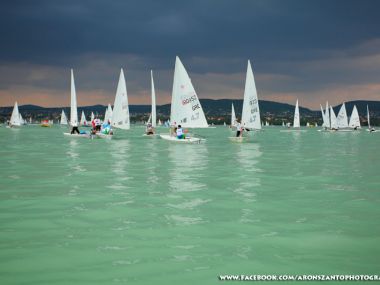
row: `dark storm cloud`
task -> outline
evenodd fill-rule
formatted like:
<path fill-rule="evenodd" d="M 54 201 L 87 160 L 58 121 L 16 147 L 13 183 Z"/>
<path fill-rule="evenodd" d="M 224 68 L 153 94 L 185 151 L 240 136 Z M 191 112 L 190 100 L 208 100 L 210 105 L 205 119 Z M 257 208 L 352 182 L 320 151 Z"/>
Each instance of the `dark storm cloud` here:
<path fill-rule="evenodd" d="M 21 99 L 26 93 L 32 98 L 43 92 L 61 97 L 68 90 L 69 78 L 69 68 L 75 68 L 77 87 L 84 92 L 98 94 L 97 101 L 103 95 L 105 99 L 99 103 L 112 101 L 120 67 L 126 68 L 128 90 L 132 101 L 147 97 L 149 87 L 149 69 L 155 70 L 156 86 L 169 100 L 175 55 L 179 55 L 187 68 L 201 98 L 242 98 L 247 60 L 252 59 L 259 95 L 262 99 L 290 100 L 300 97 L 309 106 L 328 97 L 343 98 L 346 93 L 354 93 L 357 98 L 373 97 L 380 88 L 377 84 L 380 73 L 380 34 L 379 1 L 313 0 L 239 0 L 157 1 L 153 0 L 127 1 L 72 0 L 60 1 L 45 0 L 23 1 L 2 1 L 0 12 L 0 95 L 5 93 L 10 103 L 14 95 Z"/>
<path fill-rule="evenodd" d="M 184 56 L 255 58 L 259 61 L 285 59 L 299 59 L 322 56 L 324 50 L 343 49 L 380 35 L 378 11 L 380 7 L 380 1 L 330 1 L 326 0 L 312 1 L 285 1 L 281 0 L 273 1 L 153 1 L 77 1 L 38 1 L 7 1 L 1 6 L 0 29 L 2 40 L 0 57 L 2 61 L 13 60 L 42 62 L 60 64 L 78 55 L 90 53 L 117 53 L 134 54 L 154 58 L 171 58 L 177 54 Z"/>

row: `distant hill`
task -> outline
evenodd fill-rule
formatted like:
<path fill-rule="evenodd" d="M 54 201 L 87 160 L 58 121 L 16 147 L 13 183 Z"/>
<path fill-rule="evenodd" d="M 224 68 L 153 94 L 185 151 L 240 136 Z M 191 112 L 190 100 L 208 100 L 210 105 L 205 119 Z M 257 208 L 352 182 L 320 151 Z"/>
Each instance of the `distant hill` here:
<path fill-rule="evenodd" d="M 238 118 L 241 114 L 243 100 L 239 100 L 221 99 L 217 100 L 209 99 L 200 99 L 203 108 L 207 118 L 211 122 L 220 123 L 224 122 L 229 122 L 229 118 L 231 113 L 231 105 L 233 102 Z M 274 123 L 280 123 L 283 121 L 291 121 L 294 111 L 295 106 L 290 104 L 276 102 L 263 100 L 259 100 L 260 111 L 262 119 L 270 121 Z M 58 120 L 63 108 L 68 115 L 70 107 L 64 107 L 46 108 L 34 105 L 23 105 L 18 108 L 25 119 L 31 117 L 36 120 L 45 119 L 53 119 Z M 380 101 L 374 101 L 359 100 L 355 101 L 346 102 L 346 107 L 348 115 L 350 116 L 353 106 L 357 106 L 359 114 L 362 118 L 366 118 L 366 106 L 368 105 L 370 110 L 371 116 L 374 120 L 380 119 Z M 142 120 L 146 120 L 151 110 L 151 105 L 130 105 L 130 112 L 132 119 L 137 121 Z M 320 110 L 312 110 L 300 106 L 301 120 L 320 122 L 321 118 Z M 78 107 L 78 113 L 85 112 L 86 116 L 90 116 L 91 112 L 103 116 L 107 106 L 99 105 L 89 106 Z M 170 114 L 170 104 L 157 106 L 157 113 L 159 118 L 163 120 L 167 119 Z M 3 121 L 10 118 L 13 106 L 8 107 L 0 107 L 0 120 Z M 340 110 L 340 105 L 333 107 L 336 114 Z"/>

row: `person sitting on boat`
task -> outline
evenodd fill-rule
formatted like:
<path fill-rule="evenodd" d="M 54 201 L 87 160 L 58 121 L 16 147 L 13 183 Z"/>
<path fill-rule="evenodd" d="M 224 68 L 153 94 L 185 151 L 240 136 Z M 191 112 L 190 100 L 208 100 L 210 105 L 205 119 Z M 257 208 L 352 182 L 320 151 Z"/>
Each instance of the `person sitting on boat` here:
<path fill-rule="evenodd" d="M 236 137 L 242 137 L 243 129 L 239 121 L 237 119 L 236 121 L 236 125 L 235 123 L 236 129 Z"/>
<path fill-rule="evenodd" d="M 146 127 L 146 135 L 154 135 L 154 129 L 151 123 L 148 123 Z"/>
<path fill-rule="evenodd" d="M 104 134 L 109 135 L 113 135 L 113 132 L 110 124 L 108 123 L 104 123 L 102 127 L 101 133 L 102 132 Z"/>
<path fill-rule="evenodd" d="M 95 126 L 95 131 L 98 132 L 101 130 L 101 122 L 99 118 L 98 117 L 94 120 Z"/>
<path fill-rule="evenodd" d="M 178 128 L 176 130 L 176 134 L 178 139 L 185 139 L 185 133 L 184 133 L 182 128 L 181 125 L 178 125 Z"/>

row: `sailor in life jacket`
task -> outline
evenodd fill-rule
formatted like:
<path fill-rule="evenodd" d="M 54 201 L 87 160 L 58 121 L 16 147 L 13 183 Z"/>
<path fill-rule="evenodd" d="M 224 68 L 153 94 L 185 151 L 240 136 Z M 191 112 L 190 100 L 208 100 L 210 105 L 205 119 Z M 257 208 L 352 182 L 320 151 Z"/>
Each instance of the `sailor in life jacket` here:
<path fill-rule="evenodd" d="M 185 135 L 181 127 L 181 125 L 178 125 L 176 132 L 178 140 L 179 139 L 184 139 L 185 137 Z"/>

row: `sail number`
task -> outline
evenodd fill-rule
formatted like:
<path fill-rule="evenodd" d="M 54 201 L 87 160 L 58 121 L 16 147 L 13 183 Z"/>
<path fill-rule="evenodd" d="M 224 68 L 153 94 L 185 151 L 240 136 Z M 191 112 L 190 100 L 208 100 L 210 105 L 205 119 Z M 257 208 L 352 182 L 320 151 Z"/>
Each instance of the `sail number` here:
<path fill-rule="evenodd" d="M 182 101 L 182 105 L 185 105 L 194 101 L 197 101 L 197 99 L 196 95 L 194 95 L 189 98 L 183 99 Z"/>

